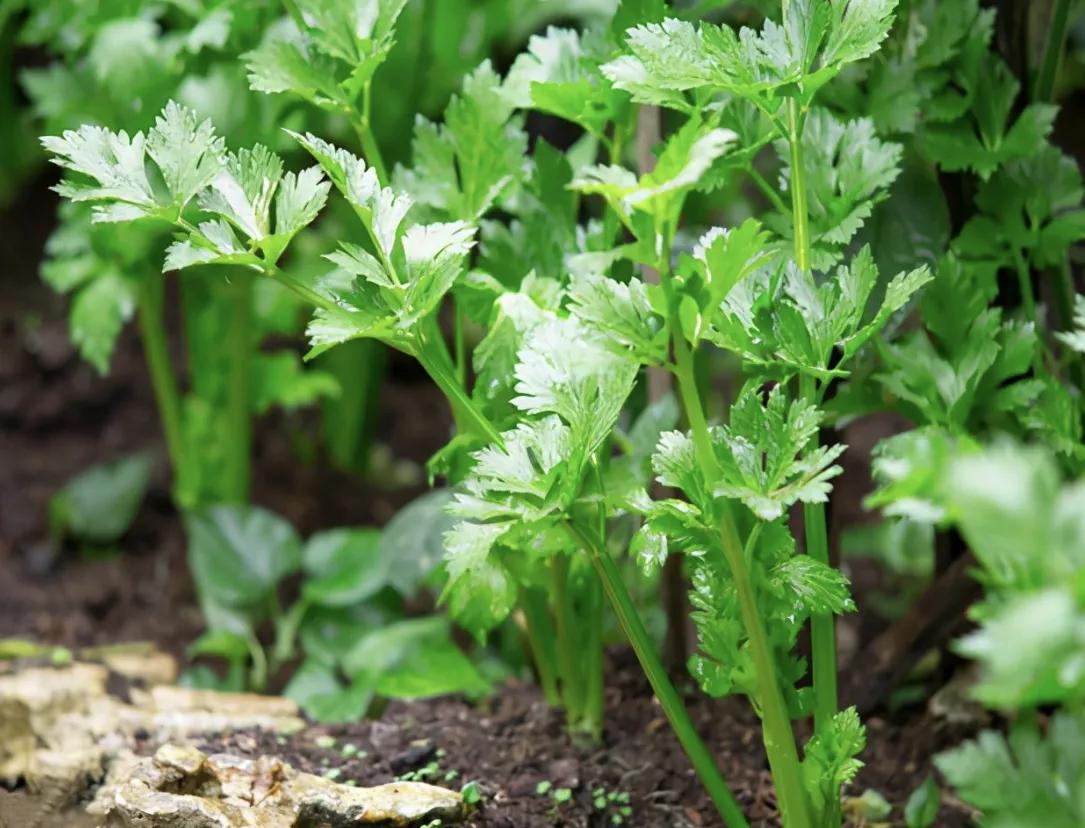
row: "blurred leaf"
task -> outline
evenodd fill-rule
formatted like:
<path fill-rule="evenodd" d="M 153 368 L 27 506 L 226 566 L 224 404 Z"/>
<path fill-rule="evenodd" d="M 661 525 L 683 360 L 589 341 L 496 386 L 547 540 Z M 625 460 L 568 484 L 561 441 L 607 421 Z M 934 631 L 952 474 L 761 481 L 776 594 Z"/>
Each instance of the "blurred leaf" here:
<path fill-rule="evenodd" d="M 941 790 L 932 776 L 928 776 L 924 781 L 910 796 L 905 805 L 904 814 L 907 828 L 929 828 L 935 824 L 941 804 Z"/>
<path fill-rule="evenodd" d="M 316 534 L 309 538 L 303 550 L 303 569 L 308 577 L 304 583 L 303 594 L 306 599 L 320 605 L 330 607 L 345 607 L 360 603 L 370 597 L 388 584 L 390 561 L 380 555 L 381 532 L 375 529 L 336 529 Z"/>
<path fill-rule="evenodd" d="M 452 498 L 451 491 L 439 489 L 424 494 L 407 504 L 384 527 L 379 543 L 380 558 L 388 563 L 388 581 L 404 596 L 413 596 L 440 565 L 444 556 L 443 535 L 453 524 L 455 520 L 444 511 Z"/>
<path fill-rule="evenodd" d="M 281 579 L 297 571 L 302 561 L 301 544 L 292 526 L 282 518 L 257 506 L 247 505 L 217 505 L 190 510 L 185 515 L 189 561 L 201 600 L 208 598 L 229 609 L 261 615 Z"/>
<path fill-rule="evenodd" d="M 297 703 L 310 718 L 323 723 L 343 723 L 356 722 L 363 717 L 374 696 L 373 686 L 363 681 L 345 683 L 337 676 L 335 670 L 308 658 L 298 668 L 282 693 Z"/>
<path fill-rule="evenodd" d="M 137 514 L 148 488 L 152 464 L 149 454 L 140 453 L 94 466 L 82 472 L 71 480 L 50 500 L 49 509 L 50 533 L 56 544 L 68 537 L 93 545 L 106 545 L 119 540 L 129 529 Z"/>

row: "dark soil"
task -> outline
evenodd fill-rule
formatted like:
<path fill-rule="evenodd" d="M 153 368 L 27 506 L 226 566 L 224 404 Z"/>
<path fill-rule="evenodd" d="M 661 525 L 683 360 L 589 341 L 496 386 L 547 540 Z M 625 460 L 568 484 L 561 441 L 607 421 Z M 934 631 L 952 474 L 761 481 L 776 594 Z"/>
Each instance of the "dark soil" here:
<path fill-rule="evenodd" d="M 631 656 L 617 657 L 608 677 L 606 725 L 602 745 L 577 745 L 564 733 L 561 713 L 547 707 L 535 686 L 516 682 L 506 684 L 498 695 L 478 707 L 454 698 L 392 704 L 380 720 L 342 726 L 314 726 L 288 739 L 261 732 L 240 732 L 203 745 L 210 752 L 277 755 L 297 768 L 365 786 L 406 777 L 456 787 L 475 779 L 481 786 L 484 804 L 468 823 L 472 828 L 600 828 L 611 825 L 617 806 L 595 807 L 597 789 L 628 795 L 632 814 L 623 824 L 640 828 L 695 828 L 721 825 Z M 690 712 L 753 826 L 777 826 L 775 802 L 755 719 L 747 706 L 736 700 L 717 702 L 698 694 L 689 698 Z M 874 787 L 897 806 L 892 824 L 902 824 L 900 806 L 930 771 L 930 756 L 955 736 L 923 715 L 898 725 L 879 719 L 868 720 L 867 766 L 849 792 L 850 796 Z M 971 825 L 965 810 L 946 804 L 936 824 L 942 828 Z M 560 804 L 553 799 L 554 789 L 569 788 L 572 798 Z M 539 783 L 551 783 L 548 793 L 538 794 Z"/>
<path fill-rule="evenodd" d="M 203 629 L 186 565 L 181 525 L 169 501 L 164 451 L 138 342 L 131 331 L 121 338 L 109 377 L 98 377 L 68 345 L 64 302 L 36 285 L 32 272 L 13 279 L 0 307 L 0 599 L 0 637 L 21 637 L 69 647 L 147 639 L 183 658 L 185 648 Z M 713 811 L 629 654 L 617 653 L 608 678 L 606 728 L 602 745 L 578 745 L 564 732 L 560 713 L 547 708 L 534 686 L 512 682 L 479 706 L 454 698 L 391 704 L 383 718 L 343 727 L 312 727 L 283 743 L 268 733 L 236 733 L 209 748 L 249 753 L 272 752 L 303 769 L 321 772 L 337 768 L 343 779 L 373 785 L 419 770 L 428 781 L 454 786 L 477 779 L 485 802 L 470 824 L 490 828 L 609 825 L 619 806 L 594 807 L 595 789 L 628 796 L 632 814 L 623 824 L 648 828 L 719 825 Z M 257 426 L 253 499 L 287 517 L 304 533 L 335 525 L 383 523 L 420 489 L 391 490 L 335 471 L 319 460 L 300 462 L 287 435 L 312 433 L 313 417 L 272 416 Z M 74 474 L 94 463 L 148 448 L 159 459 L 154 484 L 135 526 L 114 558 L 88 560 L 72 549 L 52 549 L 46 529 L 47 500 Z M 691 713 L 754 825 L 775 825 L 775 806 L 755 718 L 739 701 L 718 702 L 691 693 Z M 921 711 L 886 719 L 868 718 L 867 766 L 850 793 L 874 787 L 898 807 L 930 771 L 930 756 L 967 734 L 949 732 Z M 410 364 L 392 361 L 390 381 L 383 386 L 377 438 L 396 456 L 423 462 L 443 442 L 448 430 L 448 411 L 439 397 Z M 937 824 L 950 827 L 970 824 L 962 812 L 946 806 Z M 567 803 L 535 792 L 540 781 L 573 792 Z M 346 759 L 341 748 L 347 743 L 366 753 Z M 865 637 L 865 626 L 854 623 L 845 634 Z M 328 734 L 336 738 L 336 748 L 322 747 Z M 439 771 L 423 771 L 433 761 Z"/>

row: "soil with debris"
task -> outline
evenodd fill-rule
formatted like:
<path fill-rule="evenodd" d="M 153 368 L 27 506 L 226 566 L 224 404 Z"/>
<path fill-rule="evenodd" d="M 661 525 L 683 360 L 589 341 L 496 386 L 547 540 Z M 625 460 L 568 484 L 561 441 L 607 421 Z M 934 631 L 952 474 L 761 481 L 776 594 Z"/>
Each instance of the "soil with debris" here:
<path fill-rule="evenodd" d="M 381 784 L 401 777 L 454 786 L 477 780 L 483 795 L 482 806 L 467 824 L 476 828 L 601 828 L 618 824 L 640 828 L 697 828 L 721 825 L 630 654 L 618 654 L 612 661 L 607 684 L 607 720 L 601 745 L 577 744 L 566 735 L 560 713 L 547 707 L 534 685 L 512 682 L 479 707 L 455 698 L 391 704 L 380 720 L 337 726 L 313 726 L 291 737 L 258 732 L 235 733 L 202 745 L 200 749 L 253 755 L 273 754 L 302 770 L 361 785 Z M 779 825 L 757 724 L 747 706 L 736 700 L 715 701 L 699 695 L 689 697 L 690 712 L 754 828 Z M 873 787 L 896 806 L 891 824 L 902 824 L 902 804 L 931 771 L 930 756 L 963 735 L 924 715 L 902 722 L 868 719 L 867 765 L 847 793 L 856 796 Z M 972 825 L 964 808 L 945 803 L 936 824 L 942 828 Z M 627 796 L 630 815 L 622 817 L 620 809 Z M 561 788 L 571 792 L 567 801 L 554 795 Z"/>

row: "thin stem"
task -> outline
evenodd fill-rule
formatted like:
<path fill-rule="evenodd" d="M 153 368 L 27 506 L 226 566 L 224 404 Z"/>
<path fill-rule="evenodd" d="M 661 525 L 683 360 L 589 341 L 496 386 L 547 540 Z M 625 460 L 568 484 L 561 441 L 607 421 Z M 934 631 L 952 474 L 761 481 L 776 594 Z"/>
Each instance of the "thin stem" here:
<path fill-rule="evenodd" d="M 604 710 L 604 674 L 603 641 L 604 606 L 601 585 L 596 578 L 590 578 L 585 586 L 586 609 L 584 615 L 584 622 L 587 628 L 584 646 L 584 703 L 583 718 L 585 727 L 595 740 L 601 739 Z"/>
<path fill-rule="evenodd" d="M 600 539 L 593 533 L 571 523 L 566 525 L 571 534 L 588 553 L 622 629 L 630 643 L 675 734 L 694 767 L 701 781 L 728 828 L 748 828 L 749 824 L 720 773 L 715 761 L 696 731 L 680 697 L 671 683 L 620 575 L 617 567 Z"/>
<path fill-rule="evenodd" d="M 169 356 L 163 312 L 164 278 L 155 272 L 142 279 L 138 302 L 138 313 L 140 334 L 174 478 L 173 483 L 174 495 L 183 507 L 196 505 L 187 501 L 194 495 L 188 489 L 190 478 L 187 454 L 184 447 L 180 394 L 176 376 Z"/>
<path fill-rule="evenodd" d="M 557 678 L 556 632 L 550 617 L 548 604 L 545 593 L 540 589 L 527 587 L 521 589 L 519 602 L 524 614 L 526 634 L 537 674 L 548 705 L 555 707 L 561 703 Z"/>
<path fill-rule="evenodd" d="M 456 374 L 461 386 L 466 387 L 467 379 L 467 361 L 463 311 L 458 300 L 453 297 L 452 305 L 453 319 L 453 336 L 455 351 L 455 360 Z"/>
<path fill-rule="evenodd" d="M 789 211 L 778 191 L 768 183 L 752 163 L 746 168 L 750 177 L 778 212 L 785 214 Z"/>
<path fill-rule="evenodd" d="M 293 658 L 296 652 L 296 644 L 297 634 L 303 620 L 309 609 L 309 603 L 305 598 L 300 598 L 285 614 L 281 614 L 276 621 L 276 636 L 272 659 L 275 670 Z"/>
<path fill-rule="evenodd" d="M 252 352 L 252 279 L 247 271 L 239 269 L 234 272 L 230 287 L 232 308 L 231 326 L 227 339 L 231 378 L 227 393 L 228 451 L 223 491 L 227 500 L 234 502 L 248 501 L 250 478 L 251 431 L 250 391 Z"/>
<path fill-rule="evenodd" d="M 362 96 L 362 110 L 360 119 L 352 117 L 352 123 L 357 134 L 366 160 L 374 170 L 381 186 L 386 186 L 388 182 L 388 176 L 380 149 L 371 128 L 370 112 L 371 108 L 371 83 L 367 82 L 363 87 Z"/>
<path fill-rule="evenodd" d="M 416 358 L 445 395 L 453 409 L 453 413 L 459 426 L 466 431 L 474 433 L 490 442 L 503 446 L 503 439 L 492 423 L 485 417 L 454 375 L 442 362 L 434 358 L 431 352 L 423 345 L 415 354 Z"/>
<path fill-rule="evenodd" d="M 796 265 L 805 272 L 810 270 L 810 246 L 805 178 L 802 149 L 802 131 L 803 123 L 799 111 L 799 104 L 795 98 L 788 98 L 788 137 L 790 152 L 790 184 L 794 230 L 794 246 Z"/>
<path fill-rule="evenodd" d="M 817 613 L 811 617 L 811 637 L 815 727 L 819 731 L 829 726 L 838 709 L 835 616 L 831 613 Z M 805 553 L 820 563 L 829 564 L 825 507 L 823 503 L 805 503 L 804 508 L 805 540 Z M 802 373 L 799 378 L 800 394 L 803 400 L 811 404 L 817 404 L 818 398 L 815 378 Z M 812 451 L 818 448 L 818 439 L 815 435 L 807 449 Z"/>
<path fill-rule="evenodd" d="M 1049 25 L 1040 68 L 1034 87 L 1034 99 L 1040 101 L 1053 101 L 1058 69 L 1067 33 L 1071 0 L 1055 0 Z"/>
<path fill-rule="evenodd" d="M 581 680 L 579 655 L 581 651 L 580 640 L 573 640 L 578 634 L 575 613 L 569 587 L 569 557 L 563 554 L 556 554 L 550 559 L 551 591 L 553 602 L 553 612 L 556 624 L 558 662 L 560 666 L 560 687 L 568 723 L 575 728 L 582 725 L 585 697 L 585 689 Z"/>
<path fill-rule="evenodd" d="M 1028 264 L 1020 250 L 1015 248 L 1013 255 L 1023 309 L 1028 320 L 1032 322 L 1038 333 L 1040 329 L 1039 319 L 1036 306 L 1031 274 Z"/>
<path fill-rule="evenodd" d="M 1058 70 L 1067 34 L 1071 1 L 1067 0 L 1054 0 L 1040 69 L 1033 90 L 1033 100 L 1039 102 L 1053 102 Z M 1053 303 L 1060 329 L 1068 329 L 1072 324 L 1074 298 L 1075 293 L 1071 271 L 1066 256 L 1059 264 L 1047 270 L 1054 280 Z M 1080 380 L 1080 367 L 1075 365 L 1072 369 L 1075 379 Z"/>
<path fill-rule="evenodd" d="M 813 656 L 813 685 L 815 701 L 815 729 L 820 732 L 830 724 L 838 709 L 835 622 L 832 614 L 814 614 L 811 623 Z M 808 271 L 810 267 L 810 245 L 804 164 L 802 150 L 802 125 L 796 99 L 788 100 L 789 140 L 791 164 L 790 177 L 794 231 L 795 259 L 801 270 Z M 829 564 L 828 546 L 824 504 L 804 504 L 806 553 L 819 562 Z M 800 397 L 815 405 L 818 401 L 816 382 L 812 377 L 800 375 Z M 808 449 L 817 450 L 816 436 Z"/>
<path fill-rule="evenodd" d="M 723 552 L 735 583 L 742 617 L 758 677 L 758 695 L 763 725 L 763 739 L 777 789 L 777 796 L 788 828 L 810 828 L 811 824 L 795 740 L 786 706 L 781 692 L 772 649 L 756 604 L 755 590 L 729 501 L 722 499 L 717 501 L 721 510 L 720 535 Z M 678 388 L 685 407 L 702 472 L 710 489 L 719 478 L 720 470 L 697 389 L 692 359 L 680 330 L 675 330 L 674 339 Z"/>
<path fill-rule="evenodd" d="M 267 656 L 262 646 L 254 633 L 250 632 L 247 637 L 247 642 L 252 662 L 250 673 L 250 680 L 253 690 L 260 692 L 266 688 L 269 674 Z"/>

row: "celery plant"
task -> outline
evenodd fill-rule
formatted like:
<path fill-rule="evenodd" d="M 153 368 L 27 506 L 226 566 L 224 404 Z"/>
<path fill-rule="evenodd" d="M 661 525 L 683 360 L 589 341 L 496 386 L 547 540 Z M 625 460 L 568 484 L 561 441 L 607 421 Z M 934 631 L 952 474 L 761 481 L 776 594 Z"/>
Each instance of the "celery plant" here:
<path fill-rule="evenodd" d="M 307 330 L 311 357 L 357 339 L 375 339 L 416 359 L 449 400 L 459 432 L 430 466 L 457 486 L 450 510 L 459 521 L 445 536 L 447 580 L 443 598 L 455 620 L 481 638 L 521 604 L 544 688 L 564 704 L 571 726 L 598 735 L 602 714 L 602 593 L 628 638 L 671 724 L 728 826 L 747 824 L 666 675 L 623 579 L 621 555 L 635 523 L 627 551 L 651 574 L 669 554 L 685 554 L 692 570 L 700 648 L 690 667 L 707 693 L 748 695 L 759 715 L 786 826 L 838 826 L 840 788 L 856 771 L 864 734 L 855 711 L 836 709 L 832 616 L 852 609 L 846 579 L 828 563 L 823 512 L 842 447 L 818 444 L 822 400 L 863 348 L 930 277 L 925 267 L 895 276 L 873 302 L 880 274 L 867 247 L 849 256 L 848 246 L 898 172 L 899 147 L 878 139 L 869 120 L 844 121 L 814 105 L 814 94 L 846 65 L 872 55 L 890 27 L 891 2 L 785 4 L 783 25 L 768 21 L 760 32 L 654 17 L 650 4 L 622 9 L 610 31 L 580 35 L 555 28 L 533 40 L 504 81 L 485 63 L 467 78 L 440 125 L 418 122 L 411 161 L 391 173 L 311 133 L 290 133 L 318 165 L 294 174 L 262 145 L 227 153 L 208 125 L 173 103 L 146 140 L 87 126 L 46 142 L 60 163 L 93 183 L 64 185 L 66 195 L 95 203 L 100 217 L 120 220 L 149 215 L 172 222 L 178 235 L 165 256 L 167 270 L 209 265 L 239 269 L 257 286 L 278 283 L 315 310 Z M 318 281 L 301 278 L 279 264 L 297 233 L 314 221 L 333 187 L 356 215 L 361 232 L 325 253 L 333 269 Z M 704 231 L 690 253 L 682 253 L 688 197 L 744 174 L 765 193 L 771 208 L 762 217 Z M 689 431 L 662 431 L 648 453 L 627 434 L 624 409 L 645 367 L 673 373 Z M 738 354 L 748 378 L 725 426 L 711 426 L 694 370 L 697 353 L 710 345 Z M 638 175 L 622 165 L 639 105 L 662 106 L 678 120 L 651 171 Z M 520 108 L 538 108 L 579 124 L 586 136 L 566 155 L 539 141 L 527 165 Z M 253 62 L 263 85 L 297 87 L 300 60 L 320 77 L 323 59 L 288 42 Z M 304 90 L 369 127 L 365 73 L 334 90 L 313 82 Z M 451 349 L 437 316 L 445 303 L 487 329 L 473 355 L 458 336 Z M 340 50 L 337 4 L 324 4 L 328 15 L 295 20 L 325 53 Z M 799 687 L 807 669 L 793 649 L 808 619 L 814 622 L 814 687 Z M 785 516 L 799 502 L 807 509 L 807 555 L 798 555 Z M 780 194 L 757 170 L 770 147 L 781 159 Z M 814 713 L 815 734 L 800 753 L 791 721 Z M 579 226 L 584 196 L 604 199 L 604 215 Z M 154 190 L 144 169 L 149 158 L 171 183 L 167 197 Z M 652 499 L 647 493 L 651 475 L 677 495 Z M 658 285 L 631 276 L 633 264 L 658 271 Z M 592 164 L 601 145 L 608 164 Z M 478 381 L 469 384 L 468 357 Z"/>

